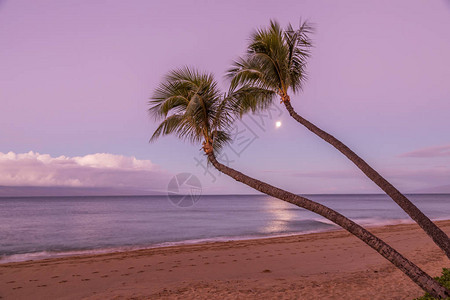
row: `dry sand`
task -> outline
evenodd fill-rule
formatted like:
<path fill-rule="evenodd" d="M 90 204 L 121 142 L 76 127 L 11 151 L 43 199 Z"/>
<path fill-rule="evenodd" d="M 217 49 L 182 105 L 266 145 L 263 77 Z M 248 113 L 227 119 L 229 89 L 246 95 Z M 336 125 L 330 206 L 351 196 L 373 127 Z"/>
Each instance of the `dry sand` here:
<path fill-rule="evenodd" d="M 343 231 L 329 232 L 277 238 L 187 245 L 108 254 L 51 259 L 36 261 L 4 264 L 0 265 L 0 299 L 7 299 L 213 299 L 411 299 L 424 293 L 409 278 L 361 241 Z M 397 225 L 369 229 L 433 276 L 439 275 L 442 267 L 450 267 L 450 262 L 417 225 Z M 437 222 L 448 234 L 450 230 L 450 220 Z"/>

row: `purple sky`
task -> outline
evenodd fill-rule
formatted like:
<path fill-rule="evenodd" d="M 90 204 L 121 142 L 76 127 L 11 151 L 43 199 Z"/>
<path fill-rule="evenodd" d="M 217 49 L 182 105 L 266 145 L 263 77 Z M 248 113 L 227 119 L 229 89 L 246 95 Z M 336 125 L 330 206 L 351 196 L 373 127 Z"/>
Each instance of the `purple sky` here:
<path fill-rule="evenodd" d="M 243 53 L 250 33 L 257 27 L 266 26 L 272 17 L 284 25 L 306 19 L 316 24 L 313 54 L 308 66 L 309 78 L 302 93 L 291 97 L 293 105 L 300 114 L 340 139 L 359 154 L 403 192 L 426 191 L 437 187 L 448 186 L 434 191 L 450 191 L 450 5 L 448 1 L 139 1 L 45 1 L 0 0 L 0 185 L 20 185 L 119 186 L 165 190 L 170 177 L 183 171 L 198 175 L 206 193 L 249 193 L 253 190 L 214 172 L 215 181 L 196 164 L 195 158 L 202 159 L 199 145 L 192 146 L 169 136 L 149 145 L 148 140 L 156 126 L 146 113 L 148 99 L 164 74 L 173 68 L 187 65 L 213 72 L 224 88 L 228 85 L 223 76 L 231 61 Z M 265 125 L 260 127 L 249 118 L 243 120 L 253 132 L 254 141 L 237 156 L 230 148 L 225 151 L 233 168 L 296 193 L 350 193 L 382 192 L 338 152 L 299 125 L 283 110 L 281 115 L 265 120 Z M 274 123 L 280 119 L 282 126 L 276 130 Z"/>

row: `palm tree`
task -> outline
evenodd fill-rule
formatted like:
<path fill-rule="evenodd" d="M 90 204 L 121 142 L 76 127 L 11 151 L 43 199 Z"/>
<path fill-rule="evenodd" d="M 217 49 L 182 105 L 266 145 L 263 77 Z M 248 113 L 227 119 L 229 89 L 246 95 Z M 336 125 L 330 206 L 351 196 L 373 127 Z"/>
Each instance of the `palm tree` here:
<path fill-rule="evenodd" d="M 446 254 L 450 258 L 450 238 L 406 197 L 352 150 L 332 135 L 324 131 L 298 114 L 292 106 L 290 101 L 289 90 L 295 93 L 301 89 L 306 77 L 305 72 L 306 60 L 310 54 L 311 42 L 308 36 L 313 30 L 312 26 L 306 22 L 302 23 L 298 29 L 294 30 L 290 24 L 284 31 L 277 22 L 272 20 L 268 29 L 260 29 L 252 34 L 246 56 L 238 59 L 228 71 L 227 75 L 231 80 L 231 90 L 242 90 L 245 86 L 248 92 L 252 92 L 251 89 L 256 89 L 259 96 L 257 101 L 241 101 L 241 113 L 251 110 L 260 110 L 269 106 L 278 96 L 289 113 L 295 120 L 338 150 L 354 163 L 359 169 L 385 192 L 423 229 Z M 265 95 L 261 94 L 260 90 L 265 90 Z"/>
<path fill-rule="evenodd" d="M 196 143 L 203 142 L 203 149 L 210 163 L 219 171 L 257 190 L 269 195 L 316 213 L 330 220 L 348 231 L 363 241 L 400 269 L 424 290 L 437 297 L 446 297 L 450 292 L 427 274 L 383 241 L 362 227 L 335 211 L 327 207 L 303 197 L 291 193 L 250 177 L 224 165 L 217 161 L 215 155 L 230 139 L 230 135 L 227 130 L 231 127 L 235 114 L 235 103 L 239 93 L 232 95 L 222 95 L 219 90 L 212 74 L 204 74 L 188 68 L 182 68 L 169 73 L 164 80 L 156 90 L 150 102 L 149 112 L 158 119 L 162 121 L 155 131 L 151 138 L 151 142 L 163 135 L 175 134 L 178 138 Z"/>

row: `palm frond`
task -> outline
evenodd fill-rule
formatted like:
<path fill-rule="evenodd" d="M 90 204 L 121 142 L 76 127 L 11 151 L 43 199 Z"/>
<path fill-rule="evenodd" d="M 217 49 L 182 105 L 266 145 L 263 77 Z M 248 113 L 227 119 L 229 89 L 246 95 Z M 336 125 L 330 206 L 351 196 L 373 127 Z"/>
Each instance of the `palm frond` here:
<path fill-rule="evenodd" d="M 225 146 L 230 143 L 231 139 L 231 135 L 230 133 L 225 131 L 217 130 L 218 131 L 214 131 L 212 135 L 213 141 L 213 147 L 214 151 L 219 152 Z"/>
<path fill-rule="evenodd" d="M 229 131 L 233 125 L 238 115 L 238 111 L 236 109 L 237 105 L 232 102 L 233 99 L 224 94 L 220 103 L 216 108 L 214 113 L 215 117 L 212 123 L 212 127 L 214 131 L 220 130 L 225 131 Z"/>
<path fill-rule="evenodd" d="M 292 89 L 295 94 L 300 88 L 301 90 L 303 82 L 307 79 L 306 70 L 306 64 L 307 60 L 310 56 L 310 48 L 313 46 L 309 36 L 314 30 L 312 25 L 307 21 L 300 24 L 299 29 L 294 30 L 291 24 L 288 25 L 286 31 L 285 29 L 284 37 L 289 50 L 287 64 L 289 71 L 287 80 L 288 84 Z"/>
<path fill-rule="evenodd" d="M 157 128 L 151 137 L 150 142 L 153 142 L 161 136 L 175 133 L 179 138 L 184 139 L 192 139 L 190 131 L 192 130 L 192 124 L 186 119 L 184 115 L 175 114 L 165 118 Z"/>
<path fill-rule="evenodd" d="M 248 85 L 254 87 L 266 89 L 278 93 L 287 93 L 289 87 L 295 93 L 300 89 L 306 78 L 306 62 L 310 55 L 310 49 L 312 45 L 309 35 L 313 32 L 313 26 L 308 22 L 300 23 L 299 29 L 295 29 L 289 24 L 284 31 L 277 21 L 272 20 L 267 28 L 260 28 L 253 32 L 251 36 L 246 55 L 236 60 L 228 71 L 226 75 L 231 81 L 231 89 L 236 89 L 240 86 Z"/>
<path fill-rule="evenodd" d="M 229 110 L 237 114 L 241 117 L 246 113 L 250 112 L 250 111 L 254 112 L 264 110 L 271 106 L 273 102 L 277 95 L 275 91 L 268 89 L 255 86 L 248 85 L 244 85 L 234 90 L 230 90 L 227 96 L 229 103 Z"/>
<path fill-rule="evenodd" d="M 214 149 L 219 149 L 225 142 L 225 131 L 231 123 L 232 113 L 228 112 L 229 107 L 224 99 L 212 74 L 200 72 L 194 69 L 185 67 L 169 72 L 155 91 L 149 103 L 150 107 L 148 111 L 158 119 L 162 119 L 162 121 L 153 134 L 150 141 L 154 141 L 161 136 L 165 135 L 174 134 L 180 139 L 187 140 L 193 143 L 198 143 L 202 141 L 212 141 Z M 217 145 L 215 145 L 215 139 L 217 139 Z"/>

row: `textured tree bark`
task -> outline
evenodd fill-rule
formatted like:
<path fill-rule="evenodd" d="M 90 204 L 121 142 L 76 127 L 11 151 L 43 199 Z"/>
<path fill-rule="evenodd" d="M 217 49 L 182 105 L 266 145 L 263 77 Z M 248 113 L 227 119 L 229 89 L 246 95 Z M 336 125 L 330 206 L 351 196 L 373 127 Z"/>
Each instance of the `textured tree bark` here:
<path fill-rule="evenodd" d="M 339 213 L 325 206 L 305 198 L 283 190 L 248 176 L 224 165 L 217 161 L 213 152 L 207 153 L 209 161 L 213 164 L 216 169 L 238 181 L 243 183 L 259 191 L 282 200 L 311 211 L 320 215 L 335 223 L 360 239 L 379 253 L 407 275 L 412 280 L 425 291 L 437 298 L 445 298 L 450 296 L 450 291 L 445 288 L 414 264 L 404 257 L 394 249 L 365 229 Z"/>
<path fill-rule="evenodd" d="M 444 252 L 450 260 L 450 240 L 448 236 L 421 211 L 408 199 L 391 184 L 348 147 L 333 136 L 322 130 L 296 113 L 288 98 L 286 101 L 282 101 L 289 113 L 293 118 L 312 132 L 333 146 L 349 159 L 369 178 L 375 183 L 388 195 L 423 229 Z"/>

